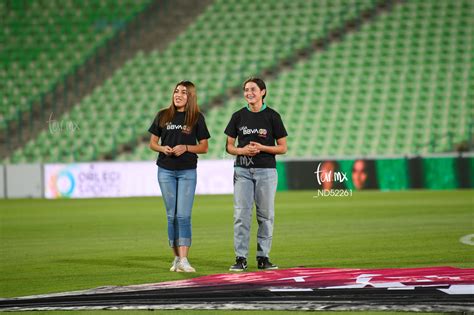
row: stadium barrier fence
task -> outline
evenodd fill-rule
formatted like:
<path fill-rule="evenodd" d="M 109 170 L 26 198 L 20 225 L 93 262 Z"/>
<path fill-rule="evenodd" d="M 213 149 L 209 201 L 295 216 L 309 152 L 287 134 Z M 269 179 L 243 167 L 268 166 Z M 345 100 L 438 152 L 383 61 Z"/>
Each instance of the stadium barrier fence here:
<path fill-rule="evenodd" d="M 371 157 L 320 158 L 284 160 L 277 161 L 278 179 L 278 191 L 295 190 L 302 190 L 351 192 L 368 189 L 386 191 L 393 191 L 413 189 L 428 189 L 433 190 L 474 188 L 474 153 L 469 153 L 403 157 Z M 0 170 L 0 198 L 99 198 L 157 196 L 161 195 L 156 177 L 156 165 L 151 161 L 138 161 L 136 162 L 99 162 L 60 164 L 33 164 L 1 165 Z M 203 160 L 198 163 L 197 194 L 233 194 L 233 159 L 222 160 Z"/>

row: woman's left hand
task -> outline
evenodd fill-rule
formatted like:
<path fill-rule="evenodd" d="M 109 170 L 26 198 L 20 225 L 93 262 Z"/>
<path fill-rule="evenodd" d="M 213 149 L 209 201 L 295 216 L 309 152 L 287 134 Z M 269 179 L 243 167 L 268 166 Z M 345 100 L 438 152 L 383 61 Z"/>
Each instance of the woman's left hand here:
<path fill-rule="evenodd" d="M 187 151 L 186 146 L 187 145 L 178 145 L 174 147 L 173 147 L 172 151 L 175 156 L 179 156 L 186 152 Z"/>
<path fill-rule="evenodd" d="M 265 148 L 266 148 L 265 146 L 258 142 L 250 141 L 250 145 L 257 149 L 261 152 L 265 152 Z"/>

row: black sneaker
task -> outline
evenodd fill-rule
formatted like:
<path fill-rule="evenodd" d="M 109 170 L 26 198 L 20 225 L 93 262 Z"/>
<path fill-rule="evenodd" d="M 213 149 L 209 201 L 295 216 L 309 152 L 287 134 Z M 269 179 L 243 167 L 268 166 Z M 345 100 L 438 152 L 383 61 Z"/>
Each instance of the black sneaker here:
<path fill-rule="evenodd" d="M 240 272 L 245 271 L 247 268 L 247 261 L 245 257 L 236 257 L 236 263 L 230 267 L 229 271 Z"/>
<path fill-rule="evenodd" d="M 268 257 L 257 257 L 258 269 L 267 270 L 271 270 L 278 269 L 278 266 L 275 265 L 270 262 Z"/>

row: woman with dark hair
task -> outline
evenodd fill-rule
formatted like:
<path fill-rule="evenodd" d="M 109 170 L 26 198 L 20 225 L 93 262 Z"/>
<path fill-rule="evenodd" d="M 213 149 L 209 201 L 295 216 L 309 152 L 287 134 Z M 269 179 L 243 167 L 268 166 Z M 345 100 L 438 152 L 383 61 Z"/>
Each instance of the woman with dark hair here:
<path fill-rule="evenodd" d="M 275 155 L 286 153 L 287 149 L 286 137 L 287 133 L 281 118 L 279 114 L 264 103 L 267 90 L 264 81 L 258 78 L 250 78 L 243 83 L 244 97 L 248 105 L 233 114 L 225 130 L 227 137 L 226 151 L 236 157 L 234 171 L 234 249 L 236 257 L 236 263 L 230 267 L 230 271 L 243 271 L 247 269 L 247 258 L 248 254 L 253 203 L 255 203 L 258 223 L 257 242 L 257 260 L 258 268 L 266 270 L 279 268 L 268 260 L 272 242 L 274 215 L 274 202 L 277 185 L 277 175 Z M 236 147 L 236 139 L 238 139 L 238 143 Z"/>
<path fill-rule="evenodd" d="M 196 185 L 197 154 L 207 153 L 209 134 L 204 117 L 199 111 L 197 102 L 196 89 L 193 83 L 188 81 L 182 81 L 177 84 L 174 90 L 172 100 L 169 107 L 158 112 L 154 121 L 148 130 L 151 134 L 150 147 L 153 151 L 160 152 L 157 160 L 158 170 L 158 180 L 167 212 L 169 244 L 173 251 L 174 259 L 170 271 L 187 272 L 196 272 L 187 259 L 189 248 L 191 244 L 191 214 Z"/>

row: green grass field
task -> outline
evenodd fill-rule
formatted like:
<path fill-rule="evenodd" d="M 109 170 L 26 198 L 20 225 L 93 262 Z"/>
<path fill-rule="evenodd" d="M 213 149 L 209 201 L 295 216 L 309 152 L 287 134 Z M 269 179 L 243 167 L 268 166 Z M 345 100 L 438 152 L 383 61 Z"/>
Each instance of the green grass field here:
<path fill-rule="evenodd" d="M 168 271 L 172 259 L 171 250 L 167 247 L 166 216 L 161 198 L 99 199 L 75 200 L 0 200 L 1 280 L 0 296 L 9 297 L 86 289 L 107 285 L 123 285 L 159 282 L 226 272 L 234 260 L 232 237 L 232 195 L 219 196 L 197 196 L 193 213 L 193 244 L 190 254 L 190 261 L 197 270 L 195 274 L 172 273 Z M 474 232 L 473 190 L 449 191 L 363 192 L 356 192 L 350 197 L 314 197 L 315 191 L 277 193 L 275 230 L 271 259 L 282 268 L 299 267 L 347 267 L 362 268 L 439 266 L 474 267 L 473 247 L 459 242 L 460 237 Z M 256 248 L 256 221 L 253 225 L 250 257 L 254 257 Z M 209 312 L 189 311 L 185 314 L 247 314 L 250 312 Z M 251 258 L 249 271 L 256 271 L 255 261 Z M 286 312 L 273 312 L 280 315 Z"/>

